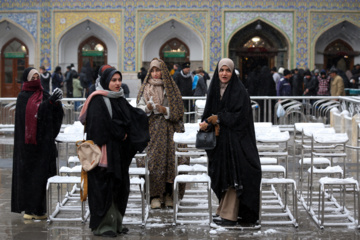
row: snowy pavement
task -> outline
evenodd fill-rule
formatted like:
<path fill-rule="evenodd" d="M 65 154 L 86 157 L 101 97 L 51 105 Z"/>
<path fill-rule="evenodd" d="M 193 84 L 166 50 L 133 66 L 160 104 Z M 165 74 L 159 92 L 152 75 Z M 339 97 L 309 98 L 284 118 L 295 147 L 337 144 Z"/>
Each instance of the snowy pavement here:
<path fill-rule="evenodd" d="M 149 217 L 144 228 L 139 224 L 128 224 L 129 231 L 128 234 L 118 236 L 118 239 L 190 239 L 198 240 L 203 239 L 360 239 L 360 233 L 357 229 L 349 227 L 326 227 L 324 231 L 319 229 L 300 203 L 298 204 L 299 216 L 299 227 L 296 228 L 290 225 L 280 226 L 263 225 L 260 230 L 227 230 L 223 228 L 212 229 L 206 224 L 188 224 L 173 226 L 173 211 L 170 207 L 157 210 L 150 210 Z M 101 239 L 103 238 L 93 236 L 89 227 L 89 221 L 84 224 L 78 222 L 54 222 L 49 225 L 44 221 L 38 221 L 24 220 L 21 215 L 10 212 L 12 162 L 11 155 L 12 147 L 5 144 L 12 141 L 7 138 L 4 145 L 0 143 L 0 231 L 0 240 L 7 239 L 41 239 Z M 215 196 L 213 196 L 213 204 L 216 205 L 217 201 Z M 131 215 L 124 219 L 131 221 Z M 60 165 L 65 165 L 65 161 L 61 160 Z M 68 152 L 74 155 L 74 149 Z M 64 153 L 60 152 L 62 158 Z M 291 145 L 288 149 L 292 149 Z M 288 169 L 292 169 L 291 165 Z M 291 172 L 288 176 L 292 176 Z"/>

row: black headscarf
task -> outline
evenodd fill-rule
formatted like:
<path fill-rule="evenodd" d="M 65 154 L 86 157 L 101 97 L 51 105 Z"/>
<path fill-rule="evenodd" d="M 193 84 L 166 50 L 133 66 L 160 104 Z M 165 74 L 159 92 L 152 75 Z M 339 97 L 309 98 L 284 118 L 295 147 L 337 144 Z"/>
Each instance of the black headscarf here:
<path fill-rule="evenodd" d="M 104 90 L 109 90 L 109 84 L 114 74 L 118 73 L 122 80 L 122 76 L 121 72 L 115 69 L 111 68 L 107 69 L 106 69 L 101 76 L 100 81 L 100 83 Z"/>
<path fill-rule="evenodd" d="M 218 64 L 217 66 L 210 84 L 203 116 L 202 121 L 213 114 L 215 115 L 223 110 L 230 111 L 235 108 L 239 100 L 238 99 L 239 96 L 243 95 L 243 93 L 247 94 L 244 86 L 239 79 L 235 73 L 235 70 L 232 71 L 232 75 L 230 80 L 229 80 L 228 84 L 221 101 L 220 98 L 220 81 L 219 77 Z"/>
<path fill-rule="evenodd" d="M 211 178 L 211 186 L 219 200 L 223 197 L 223 193 L 231 187 L 235 189 L 240 202 L 239 211 L 238 216 L 247 222 L 255 222 L 259 216 L 259 206 L 261 174 L 261 167 L 256 144 L 254 126 L 252 116 L 252 110 L 249 97 L 245 88 L 236 75 L 234 70 L 223 95 L 220 101 L 220 82 L 218 68 L 217 66 L 210 84 L 202 121 L 213 115 L 217 115 L 220 122 L 220 133 L 217 139 L 216 147 L 212 150 L 207 150 L 209 162 L 209 175 Z"/>

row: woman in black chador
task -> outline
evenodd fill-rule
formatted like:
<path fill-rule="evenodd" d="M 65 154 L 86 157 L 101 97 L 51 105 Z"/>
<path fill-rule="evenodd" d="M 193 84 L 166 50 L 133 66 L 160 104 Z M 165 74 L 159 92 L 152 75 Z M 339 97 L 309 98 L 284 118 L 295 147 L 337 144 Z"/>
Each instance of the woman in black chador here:
<path fill-rule="evenodd" d="M 22 78 L 23 82 L 22 91 L 19 93 L 16 104 L 14 145 L 13 164 L 12 189 L 11 212 L 20 213 L 25 210 L 24 219 L 46 219 L 46 187 L 47 179 L 56 174 L 56 158 L 57 152 L 55 142 L 55 138 L 59 133 L 64 113 L 63 113 L 61 101 L 62 93 L 61 89 L 55 89 L 52 95 L 42 89 L 40 79 L 40 75 L 35 68 L 26 68 Z"/>
<path fill-rule="evenodd" d="M 231 59 L 225 58 L 220 60 L 213 76 L 209 89 L 203 116 L 200 128 L 203 130 L 214 124 L 217 137 L 217 146 L 212 150 L 208 150 L 207 153 L 209 160 L 209 174 L 211 178 L 211 184 L 212 188 L 220 202 L 219 206 L 216 213 L 219 216 L 214 218 L 214 222 L 219 225 L 228 226 L 236 225 L 238 221 L 254 224 L 259 218 L 259 207 L 261 172 L 261 167 L 256 144 L 250 99 L 245 88 L 236 75 L 234 71 L 234 64 Z"/>
<path fill-rule="evenodd" d="M 79 118 L 81 122 L 86 124 L 87 140 L 93 140 L 102 150 L 102 157 L 98 166 L 88 172 L 88 196 L 90 212 L 90 227 L 95 235 L 110 237 L 116 237 L 118 233 L 124 232 L 122 224 L 122 219 L 125 213 L 130 189 L 129 168 L 132 159 L 137 151 L 143 151 L 147 145 L 150 138 L 148 130 L 148 122 L 146 114 L 141 110 L 131 106 L 125 98 L 123 90 L 121 87 L 122 79 L 121 73 L 115 69 L 109 68 L 104 71 L 100 79 L 100 84 L 96 86 L 96 91 L 91 94 L 87 99 L 81 112 Z"/>

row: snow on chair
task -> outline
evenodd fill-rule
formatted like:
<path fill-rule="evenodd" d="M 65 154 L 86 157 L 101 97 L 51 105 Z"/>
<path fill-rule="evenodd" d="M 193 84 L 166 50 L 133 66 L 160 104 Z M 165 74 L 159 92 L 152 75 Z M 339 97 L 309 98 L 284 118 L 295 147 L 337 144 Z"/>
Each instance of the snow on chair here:
<path fill-rule="evenodd" d="M 263 176 L 261 185 L 260 208 L 260 223 L 266 225 L 282 225 L 291 224 L 296 227 L 298 226 L 297 219 L 297 192 L 295 180 L 287 178 L 288 160 L 288 142 L 290 138 L 289 132 L 282 132 L 278 129 L 274 131 L 270 127 L 268 130 L 262 131 L 256 131 L 256 136 L 257 144 L 262 146 L 259 150 L 259 154 L 263 159 L 262 161 L 267 163 L 276 160 L 275 164 L 267 165 L 261 165 L 262 172 Z M 292 192 L 292 200 L 293 208 L 291 212 L 288 206 L 288 192 Z M 285 158 L 285 167 L 278 164 L 278 158 Z M 276 174 L 277 178 L 264 178 L 264 175 L 272 175 Z M 265 186 L 270 187 L 270 190 L 265 190 Z M 265 220 L 262 218 L 271 218 L 271 220 Z M 291 189 L 287 190 L 289 186 Z"/>
<path fill-rule="evenodd" d="M 360 207 L 359 188 L 358 181 L 351 178 L 332 178 L 324 177 L 319 180 L 319 192 L 318 213 L 318 217 L 313 216 L 313 218 L 319 227 L 322 229 L 326 226 L 354 226 L 359 229 L 360 227 L 359 222 L 360 224 L 359 205 Z M 351 213 L 345 206 L 346 202 L 346 193 L 349 189 L 349 187 L 352 188 L 353 198 L 353 216 Z M 342 205 L 338 204 L 336 200 L 333 196 L 333 189 L 336 185 L 340 187 L 340 196 Z M 332 208 L 325 204 L 325 198 L 330 198 L 335 205 Z M 325 211 L 326 212 L 330 213 L 325 215 Z M 328 220 L 333 220 L 331 222 Z"/>
<path fill-rule="evenodd" d="M 77 184 L 81 187 L 81 177 L 73 176 L 54 176 L 49 178 L 47 182 L 46 191 L 48 222 L 49 224 L 53 221 L 60 221 L 64 222 L 75 221 L 80 221 L 83 223 L 86 221 L 90 214 L 89 209 L 85 207 L 85 202 L 81 202 L 80 197 L 75 197 L 69 196 L 67 192 L 63 200 L 63 193 L 62 189 L 64 184 L 68 185 L 69 184 Z M 51 205 L 53 201 L 52 194 L 52 185 L 57 185 L 57 201 L 54 212 Z M 71 212 L 71 216 L 63 217 L 57 216 L 62 212 Z M 80 205 L 75 205 L 76 203 L 80 203 Z M 74 218 L 74 213 L 76 215 Z"/>
<path fill-rule="evenodd" d="M 339 133 L 330 134 L 314 133 L 312 137 L 311 148 L 311 158 L 312 160 L 309 171 L 308 189 L 306 199 L 302 196 L 300 199 L 305 209 L 320 228 L 324 228 L 324 226 L 348 226 L 349 224 L 356 225 L 356 215 L 358 211 L 355 205 L 354 210 L 354 217 L 350 217 L 350 214 L 345 207 L 346 203 L 345 192 L 351 192 L 350 188 L 354 194 L 354 202 L 358 192 L 358 184 L 356 180 L 344 179 L 346 175 L 345 167 L 347 155 L 345 149 L 345 145 L 348 140 L 347 134 Z M 329 167 L 325 169 L 318 169 L 314 167 L 313 160 L 315 157 L 338 158 L 342 158 L 343 160 L 344 168 L 336 167 Z M 314 192 L 315 181 L 314 177 L 319 174 L 327 176 L 320 178 L 319 183 L 318 201 L 315 200 L 316 192 Z M 334 195 L 338 193 L 342 204 L 341 207 Z M 331 149 L 325 147 L 334 144 L 337 148 Z M 336 219 L 336 222 L 329 222 L 329 219 Z M 338 174 L 341 178 L 335 178 L 334 174 Z M 324 149 L 319 148 L 321 145 L 325 145 Z M 317 144 L 317 148 L 313 148 L 315 144 Z M 327 221 L 325 225 L 325 218 Z"/>
<path fill-rule="evenodd" d="M 150 182 L 149 177 L 148 164 L 146 158 L 146 153 L 136 153 L 134 160 L 137 158 L 145 158 L 145 167 L 129 167 L 130 185 L 130 193 L 127 206 L 126 215 L 124 219 L 124 223 L 129 224 L 140 224 L 144 227 L 149 215 L 149 210 L 150 206 L 149 199 L 149 186 Z M 141 215 L 141 221 L 137 221 L 130 218 L 129 215 Z M 140 203 L 140 207 L 141 211 L 139 211 L 139 201 Z"/>
<path fill-rule="evenodd" d="M 176 176 L 174 181 L 174 185 L 173 198 L 174 196 L 173 217 L 174 219 L 173 224 L 175 225 L 178 223 L 184 224 L 185 223 L 203 223 L 204 221 L 203 219 L 199 220 L 179 220 L 178 217 L 196 217 L 196 218 L 208 216 L 208 222 L 210 226 L 212 219 L 212 214 L 211 191 L 211 181 L 210 177 L 206 174 L 200 175 L 180 175 Z M 188 206 L 180 206 L 180 201 L 178 201 L 178 197 L 179 185 L 181 183 L 205 183 L 207 192 L 207 206 L 194 206 L 196 207 Z M 187 210 L 207 210 L 209 213 L 189 212 L 184 212 Z M 202 203 L 206 203 L 200 199 L 191 199 L 187 201 Z M 179 212 L 180 209 L 185 211 Z M 181 201 L 186 202 L 186 199 Z"/>
<path fill-rule="evenodd" d="M 204 150 L 197 149 L 193 146 L 195 145 L 196 133 L 199 127 L 197 123 L 195 124 L 185 124 L 185 133 L 175 133 L 174 137 L 175 145 L 175 170 L 176 176 L 174 181 L 173 196 L 173 200 L 174 204 L 173 209 L 174 226 L 178 223 L 202 223 L 207 220 L 203 219 L 208 216 L 208 223 L 212 223 L 211 186 L 211 180 L 207 173 L 207 169 L 208 161 Z M 179 200 L 179 184 L 183 184 L 181 183 L 190 184 L 192 188 L 198 186 L 194 189 L 187 189 L 183 199 Z M 179 159 L 185 157 L 189 159 L 189 163 L 179 165 Z M 193 217 L 197 220 L 188 220 Z M 205 184 L 205 190 L 203 187 Z"/>
<path fill-rule="evenodd" d="M 296 183 L 293 179 L 285 178 L 262 178 L 261 186 L 260 201 L 261 199 L 260 208 L 260 224 L 269 225 L 284 225 L 291 224 L 298 228 L 298 217 L 297 194 Z M 291 212 L 288 205 L 287 191 L 292 193 L 292 202 L 293 208 Z M 275 187 L 280 185 L 285 187 L 284 194 L 279 194 Z M 263 186 L 270 185 L 270 190 L 268 191 L 263 190 Z M 272 219 L 271 220 L 265 221 L 262 219 L 267 217 Z M 291 191 L 286 190 L 290 185 Z M 275 218 L 281 218 L 281 220 L 276 221 Z M 287 220 L 282 220 L 284 217 L 289 219 Z M 269 194 L 264 197 L 264 193 Z M 262 210 L 267 210 L 267 212 L 263 212 Z"/>

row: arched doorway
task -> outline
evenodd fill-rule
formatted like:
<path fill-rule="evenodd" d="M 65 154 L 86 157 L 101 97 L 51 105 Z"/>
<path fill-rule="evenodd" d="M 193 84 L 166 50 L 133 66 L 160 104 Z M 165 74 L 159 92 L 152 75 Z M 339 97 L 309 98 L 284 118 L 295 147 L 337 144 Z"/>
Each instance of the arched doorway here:
<path fill-rule="evenodd" d="M 91 36 L 85 40 L 79 45 L 78 52 L 78 65 L 79 63 L 78 69 L 79 73 L 81 71 L 82 67 L 89 66 L 89 64 L 92 69 L 94 74 L 94 79 L 96 78 L 98 70 L 102 65 L 107 64 L 107 46 L 102 41 L 97 38 L 93 36 Z"/>
<path fill-rule="evenodd" d="M 259 66 L 267 66 L 270 68 L 275 67 L 288 67 L 288 45 L 286 39 L 281 33 L 271 26 L 264 22 L 259 20 L 250 24 L 237 32 L 232 38 L 229 43 L 229 57 L 234 60 L 235 66 L 240 69 L 241 78 L 245 79 L 248 74 Z"/>
<path fill-rule="evenodd" d="M 349 69 L 353 69 L 354 63 L 354 58 L 355 54 L 352 47 L 347 43 L 341 39 L 337 39 L 329 44 L 325 49 L 324 54 L 324 67 L 325 69 L 329 69 L 334 66 L 339 69 L 343 71 L 345 71 Z"/>
<path fill-rule="evenodd" d="M 319 36 L 315 44 L 315 55 L 314 59 L 315 67 L 320 69 L 322 68 L 329 69 L 333 66 L 343 71 L 352 70 L 355 63 L 359 62 L 360 56 L 360 51 L 358 51 L 360 48 L 360 27 L 348 21 L 342 21 L 323 32 L 318 34 Z"/>
<path fill-rule="evenodd" d="M 23 72 L 28 66 L 28 49 L 26 45 L 21 41 L 15 38 L 6 43 L 3 47 L 1 51 L 1 80 L 2 78 L 1 87 L 1 97 L 17 97 L 17 96 L 21 90 L 21 84 L 22 79 L 21 79 Z"/>
<path fill-rule="evenodd" d="M 166 63 L 169 70 L 173 68 L 173 64 L 179 64 L 180 66 L 184 63 L 189 61 L 190 52 L 188 46 L 180 40 L 176 38 L 172 38 L 162 45 L 160 49 L 159 54 L 160 58 Z"/>

